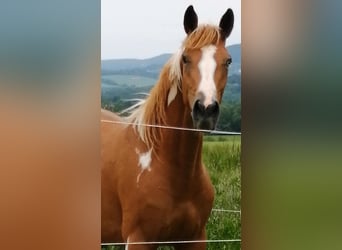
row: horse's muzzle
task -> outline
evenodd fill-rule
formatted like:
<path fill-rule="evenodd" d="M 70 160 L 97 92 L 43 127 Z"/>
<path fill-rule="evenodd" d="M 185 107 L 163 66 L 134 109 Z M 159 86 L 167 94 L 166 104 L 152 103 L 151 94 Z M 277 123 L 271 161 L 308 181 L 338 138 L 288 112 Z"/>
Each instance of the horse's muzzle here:
<path fill-rule="evenodd" d="M 219 105 L 217 101 L 215 101 L 211 104 L 206 107 L 204 105 L 200 100 L 196 100 L 192 112 L 192 117 L 194 125 L 195 128 L 200 129 L 213 130 L 215 129 L 219 114 Z"/>

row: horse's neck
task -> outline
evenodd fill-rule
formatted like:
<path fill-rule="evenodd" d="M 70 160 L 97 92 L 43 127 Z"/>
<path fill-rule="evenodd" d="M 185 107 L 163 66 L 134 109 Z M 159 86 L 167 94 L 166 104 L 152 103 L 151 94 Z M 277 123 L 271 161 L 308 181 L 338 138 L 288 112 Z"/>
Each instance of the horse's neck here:
<path fill-rule="evenodd" d="M 182 130 L 166 129 L 162 129 L 163 136 L 162 137 L 161 147 L 165 153 L 163 158 L 172 163 L 173 167 L 179 167 L 184 171 L 191 175 L 201 168 L 201 163 L 202 141 L 203 135 L 199 132 Z M 193 124 L 189 108 L 183 104 L 182 95 L 178 92 L 176 97 L 167 108 L 166 113 L 166 125 L 169 126 L 183 128 L 193 128 Z"/>

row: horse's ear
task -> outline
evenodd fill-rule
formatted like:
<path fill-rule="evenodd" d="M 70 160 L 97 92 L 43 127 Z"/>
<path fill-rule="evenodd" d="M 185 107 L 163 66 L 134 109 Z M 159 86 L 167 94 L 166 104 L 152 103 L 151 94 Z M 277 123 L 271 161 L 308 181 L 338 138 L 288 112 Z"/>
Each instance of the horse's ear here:
<path fill-rule="evenodd" d="M 220 21 L 219 28 L 220 26 L 221 38 L 224 40 L 226 40 L 229 36 L 233 28 L 234 20 L 234 16 L 233 11 L 229 8 L 222 17 Z"/>
<path fill-rule="evenodd" d="M 185 31 L 188 35 L 194 30 L 197 28 L 198 22 L 198 18 L 196 13 L 192 5 L 190 5 L 186 10 L 184 15 L 184 19 L 183 23 Z"/>

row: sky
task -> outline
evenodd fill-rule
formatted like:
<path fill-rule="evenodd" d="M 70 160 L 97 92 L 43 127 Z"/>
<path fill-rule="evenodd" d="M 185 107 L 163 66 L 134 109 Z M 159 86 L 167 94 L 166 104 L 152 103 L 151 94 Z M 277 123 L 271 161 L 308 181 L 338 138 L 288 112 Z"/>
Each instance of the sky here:
<path fill-rule="evenodd" d="M 241 43 L 241 0 L 180 0 L 174 1 L 152 0 L 125 0 L 121 1 L 113 0 L 101 0 L 101 59 L 135 58 L 142 59 L 151 57 L 166 53 L 174 53 L 180 46 L 185 36 L 183 25 L 184 12 L 189 5 L 193 5 L 198 17 L 200 23 L 208 23 L 218 25 L 222 16 L 228 8 L 232 9 L 234 13 L 235 19 L 233 31 L 227 41 L 227 45 L 229 45 Z"/>

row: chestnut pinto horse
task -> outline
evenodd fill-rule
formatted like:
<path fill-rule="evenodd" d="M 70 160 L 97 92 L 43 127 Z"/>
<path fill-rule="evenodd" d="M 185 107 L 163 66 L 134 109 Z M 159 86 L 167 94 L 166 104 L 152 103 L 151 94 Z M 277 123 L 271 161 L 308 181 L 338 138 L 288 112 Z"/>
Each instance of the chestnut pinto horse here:
<path fill-rule="evenodd" d="M 222 17 L 218 26 L 208 25 L 198 25 L 198 19 L 193 7 L 189 5 L 184 16 L 184 27 L 187 35 L 179 51 L 173 55 L 162 70 L 158 81 L 151 91 L 148 97 L 137 104 L 129 117 L 123 118 L 102 109 L 101 137 L 102 177 L 102 242 L 128 242 L 193 241 L 206 239 L 205 227 L 213 205 L 214 190 L 207 172 L 202 162 L 202 132 L 169 129 L 160 127 L 148 127 L 143 124 L 214 130 L 219 114 L 219 106 L 227 80 L 228 67 L 232 60 L 225 48 L 225 40 L 230 35 L 234 21 L 233 11 L 229 8 Z M 173 244 L 174 249 L 192 249 L 197 250 L 206 248 L 205 242 Z M 158 244 L 126 244 L 126 249 L 157 249 Z M 117 124 L 121 122 L 129 122 L 129 125 Z M 104 120 L 114 121 L 114 123 L 106 122 Z"/>

